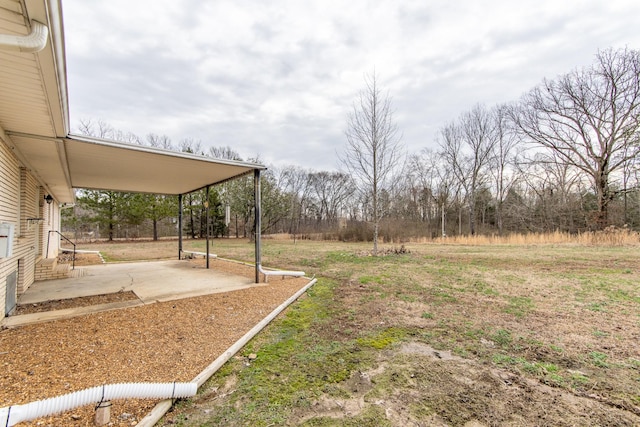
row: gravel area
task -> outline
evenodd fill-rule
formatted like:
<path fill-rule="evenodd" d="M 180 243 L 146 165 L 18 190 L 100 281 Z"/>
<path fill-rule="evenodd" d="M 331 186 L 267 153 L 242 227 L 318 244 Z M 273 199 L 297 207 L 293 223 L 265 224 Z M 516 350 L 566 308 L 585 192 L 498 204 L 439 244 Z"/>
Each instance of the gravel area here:
<path fill-rule="evenodd" d="M 0 407 L 27 403 L 68 393 L 99 385 L 124 382 L 157 382 L 190 381 L 229 347 L 278 306 L 306 284 L 309 280 L 302 278 L 269 277 L 269 283 L 248 289 L 94 314 L 63 320 L 31 325 L 0 331 L 0 363 L 3 372 L 0 382 Z M 157 402 L 148 400 L 113 401 L 111 412 L 111 426 L 133 426 L 150 411 Z M 49 426 L 93 426 L 94 408 L 90 406 L 76 409 L 56 416 L 18 425 Z M 253 277 L 254 269 L 250 266 L 218 260 L 215 267 L 233 273 Z M 194 259 L 193 263 L 204 263 Z"/>

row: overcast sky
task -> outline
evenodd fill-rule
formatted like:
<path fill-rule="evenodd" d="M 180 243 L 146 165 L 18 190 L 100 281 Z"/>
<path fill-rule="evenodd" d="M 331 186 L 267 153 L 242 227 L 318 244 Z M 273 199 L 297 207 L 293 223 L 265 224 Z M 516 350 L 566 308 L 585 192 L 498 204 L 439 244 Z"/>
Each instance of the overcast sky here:
<path fill-rule="evenodd" d="M 292 164 L 315 170 L 338 169 L 337 153 L 343 151 L 348 114 L 359 91 L 364 88 L 364 76 L 375 71 L 379 84 L 391 97 L 397 123 L 408 152 L 417 152 L 426 147 L 435 148 L 439 130 L 479 102 L 488 106 L 514 101 L 540 82 L 591 64 L 598 49 L 630 47 L 640 49 L 640 2 L 636 0 L 490 0 L 369 0 L 289 0 L 63 0 L 71 123 L 72 131 L 77 129 L 81 119 L 102 120 L 116 129 L 143 137 L 150 133 L 169 136 L 175 145 L 185 138 L 202 141 L 203 146 L 230 146 L 245 158 L 259 156 L 263 164 L 281 166 Z"/>

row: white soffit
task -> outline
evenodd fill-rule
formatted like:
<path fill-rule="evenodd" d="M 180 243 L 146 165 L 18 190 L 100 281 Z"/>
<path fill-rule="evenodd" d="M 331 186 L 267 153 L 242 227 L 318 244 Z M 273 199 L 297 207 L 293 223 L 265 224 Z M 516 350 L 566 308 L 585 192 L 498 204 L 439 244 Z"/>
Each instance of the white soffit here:
<path fill-rule="evenodd" d="M 34 175 L 45 188 L 47 192 L 51 194 L 61 203 L 70 203 L 74 202 L 74 196 L 66 170 L 63 159 L 64 154 L 61 141 L 51 138 L 19 134 L 10 134 L 12 144 L 11 148 L 18 157 L 23 165 Z"/>

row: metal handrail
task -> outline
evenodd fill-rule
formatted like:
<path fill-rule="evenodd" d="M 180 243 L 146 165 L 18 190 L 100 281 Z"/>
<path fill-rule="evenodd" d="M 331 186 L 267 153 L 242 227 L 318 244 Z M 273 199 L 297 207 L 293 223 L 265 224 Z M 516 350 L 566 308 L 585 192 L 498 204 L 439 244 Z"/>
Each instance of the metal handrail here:
<path fill-rule="evenodd" d="M 50 236 L 51 233 L 56 233 L 63 239 L 69 243 L 73 246 L 72 266 L 72 270 L 76 269 L 75 268 L 76 250 L 76 244 L 66 237 L 61 233 L 57 230 L 49 230 L 48 233 L 47 245 L 47 249 L 46 254 L 48 259 L 49 250 Z"/>

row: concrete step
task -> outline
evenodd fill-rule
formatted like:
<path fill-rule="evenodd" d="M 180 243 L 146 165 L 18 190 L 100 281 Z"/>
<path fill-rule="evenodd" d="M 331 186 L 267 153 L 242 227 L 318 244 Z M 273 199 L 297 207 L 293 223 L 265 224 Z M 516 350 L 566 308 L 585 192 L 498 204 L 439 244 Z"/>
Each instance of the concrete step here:
<path fill-rule="evenodd" d="M 49 280 L 56 279 L 61 279 L 70 277 L 70 265 L 66 264 L 58 264 L 57 258 L 45 258 L 38 261 L 36 265 L 35 272 L 35 281 Z"/>

